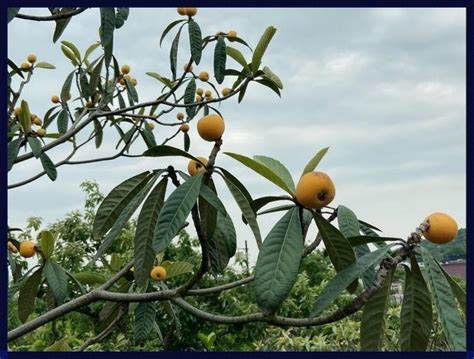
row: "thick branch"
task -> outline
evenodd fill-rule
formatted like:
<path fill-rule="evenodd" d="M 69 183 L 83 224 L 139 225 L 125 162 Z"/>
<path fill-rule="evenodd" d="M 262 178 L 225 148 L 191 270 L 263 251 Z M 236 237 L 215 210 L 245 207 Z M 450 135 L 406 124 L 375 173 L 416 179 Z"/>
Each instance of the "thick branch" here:
<path fill-rule="evenodd" d="M 36 16 L 18 13 L 15 17 L 27 20 L 40 21 L 55 21 L 57 20 L 66 19 L 79 14 L 88 9 L 86 8 L 78 8 L 78 9 L 68 12 L 60 13 L 48 16 Z"/>

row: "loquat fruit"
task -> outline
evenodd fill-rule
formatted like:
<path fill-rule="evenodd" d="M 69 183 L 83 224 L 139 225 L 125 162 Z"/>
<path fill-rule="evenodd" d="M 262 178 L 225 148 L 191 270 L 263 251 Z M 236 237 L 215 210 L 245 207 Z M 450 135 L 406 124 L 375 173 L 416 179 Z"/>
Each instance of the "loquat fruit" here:
<path fill-rule="evenodd" d="M 296 191 L 295 196 L 297 201 L 304 206 L 315 209 L 319 209 L 329 204 L 335 198 L 335 187 L 330 177 L 326 174 L 322 172 L 315 172 L 317 171 L 304 174 L 301 178 L 296 187 Z"/>
<path fill-rule="evenodd" d="M 207 158 L 203 157 L 197 157 L 197 158 L 200 162 L 193 160 L 190 161 L 187 168 L 190 175 L 193 176 L 200 173 L 204 173 L 206 170 L 205 166 L 207 163 Z"/>
<path fill-rule="evenodd" d="M 216 114 L 212 114 L 204 117 L 199 120 L 197 125 L 197 129 L 199 134 L 204 140 L 212 142 L 213 141 L 219 140 L 224 132 L 225 128 L 225 124 L 223 119 L 220 115 Z"/>
<path fill-rule="evenodd" d="M 457 234 L 458 228 L 456 221 L 450 216 L 444 213 L 436 212 L 427 217 L 424 222 L 429 225 L 428 229 L 423 233 L 424 237 L 431 242 L 438 244 L 443 244 L 451 241 L 455 238 Z"/>
<path fill-rule="evenodd" d="M 29 258 L 35 255 L 36 253 L 36 248 L 35 244 L 31 241 L 24 241 L 20 243 L 20 246 L 19 251 L 21 256 L 25 258 Z"/>

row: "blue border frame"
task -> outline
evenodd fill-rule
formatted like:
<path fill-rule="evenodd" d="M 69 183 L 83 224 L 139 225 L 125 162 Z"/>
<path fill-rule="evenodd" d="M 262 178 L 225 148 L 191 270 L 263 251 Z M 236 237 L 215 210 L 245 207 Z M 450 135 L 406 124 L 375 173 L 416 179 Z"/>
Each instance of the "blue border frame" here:
<path fill-rule="evenodd" d="M 291 0 L 244 0 L 236 1 L 226 0 L 184 1 L 160 0 L 154 2 L 144 0 L 126 1 L 122 0 L 112 1 L 54 1 L 40 3 L 34 0 L 14 1 L 3 2 L 0 17 L 3 27 L 1 48 L 2 52 L 1 65 L 6 69 L 7 37 L 7 7 L 28 7 L 65 6 L 70 5 L 92 7 L 103 6 L 158 7 L 174 7 L 178 5 L 192 5 L 200 7 L 459 7 L 466 8 L 466 110 L 466 209 L 467 213 L 466 227 L 470 229 L 474 222 L 473 194 L 471 186 L 474 163 L 474 144 L 472 138 L 474 124 L 468 120 L 473 120 L 472 104 L 474 104 L 472 63 L 474 50 L 473 30 L 474 7 L 472 1 L 450 0 L 393 0 L 389 1 L 373 0 L 358 1 L 352 0 Z M 0 359 L 13 358 L 101 358 L 105 357 L 124 358 L 139 357 L 143 359 L 152 358 L 163 355 L 167 358 L 193 357 L 198 358 L 215 358 L 243 356 L 247 358 L 279 358 L 296 356 L 309 358 L 318 356 L 324 358 L 365 358 L 370 357 L 399 358 L 403 357 L 422 358 L 463 358 L 474 359 L 474 294 L 469 293 L 474 289 L 474 241 L 468 229 L 467 238 L 467 352 L 429 352 L 425 353 L 377 352 L 314 352 L 310 353 L 280 352 L 123 352 L 50 353 L 30 352 L 6 352 L 7 343 L 7 316 L 7 284 L 7 251 L 4 245 L 0 246 L 2 269 L 0 275 L 0 287 L 3 287 L 0 296 Z M 6 121 L 2 120 L 0 124 L 1 139 L 0 164 L 3 173 L 0 177 L 1 198 L 0 217 L 0 233 L 6 233 L 7 225 L 7 145 L 3 136 L 6 132 Z M 1 96 L 1 107 L 6 108 L 6 96 Z M 6 78 L 2 71 L 2 83 L 6 85 Z"/>

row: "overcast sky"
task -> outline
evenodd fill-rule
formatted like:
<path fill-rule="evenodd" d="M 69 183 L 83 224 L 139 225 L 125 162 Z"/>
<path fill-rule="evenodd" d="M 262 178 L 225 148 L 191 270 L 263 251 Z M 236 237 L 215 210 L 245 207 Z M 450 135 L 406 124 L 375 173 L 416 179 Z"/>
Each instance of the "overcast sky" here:
<path fill-rule="evenodd" d="M 337 189 L 334 203 L 347 205 L 362 219 L 378 225 L 387 236 L 406 236 L 429 214 L 435 211 L 447 212 L 455 217 L 461 227 L 465 226 L 466 158 L 465 104 L 466 46 L 465 9 L 311 9 L 201 8 L 196 18 L 205 35 L 233 29 L 254 47 L 267 25 L 274 25 L 278 30 L 264 58 L 264 63 L 280 76 L 285 86 L 280 100 L 273 92 L 256 84 L 249 87 L 246 97 L 240 105 L 235 98 L 220 106 L 226 121 L 223 150 L 250 155 L 262 154 L 279 159 L 290 169 L 296 182 L 306 162 L 320 148 L 330 145 L 330 150 L 319 166 L 332 177 Z M 84 195 L 78 187 L 83 180 L 97 180 L 105 194 L 123 180 L 149 168 L 165 167 L 170 159 L 124 159 L 92 165 L 61 167 L 55 184 L 45 177 L 29 185 L 9 191 L 9 226 L 22 226 L 28 216 L 40 216 L 49 224 L 68 212 L 83 207 Z M 159 83 L 144 74 L 151 70 L 169 77 L 169 51 L 171 36 L 159 47 L 159 36 L 168 23 L 178 18 L 175 9 L 132 9 L 127 23 L 115 33 L 115 53 L 120 62 L 131 65 L 141 100 L 154 100 L 159 92 Z M 72 68 L 62 54 L 59 43 L 52 44 L 53 24 L 32 22 L 16 19 L 8 25 L 8 57 L 19 64 L 32 51 L 39 59 L 55 64 L 56 70 L 38 70 L 23 94 L 33 112 L 43 117 L 50 105 L 49 97 L 60 92 L 63 81 Z M 99 9 L 90 9 L 72 20 L 61 39 L 73 42 L 83 51 L 98 38 Z M 216 162 L 238 176 L 254 197 L 283 194 L 279 188 L 223 154 Z M 252 249 L 252 259 L 257 257 L 251 232 L 239 219 L 237 207 L 220 181 L 217 187 L 234 219 L 240 247 L 248 239 Z M 33 160 L 15 167 L 9 175 L 9 184 L 27 178 L 42 169 L 39 161 Z M 207 156 L 212 145 L 200 140 L 192 123 L 190 133 L 193 139 L 190 153 Z M 113 139 L 109 136 L 103 149 L 97 151 L 93 145 L 77 155 L 78 159 L 96 157 L 113 151 Z M 259 221 L 264 236 L 281 214 L 263 216 Z M 207 70 L 212 73 L 212 51 L 208 51 L 196 71 Z M 187 35 L 185 31 L 179 55 L 181 65 L 188 56 Z M 53 159 L 60 160 L 67 152 L 63 148 L 50 152 Z M 158 140 L 166 138 L 170 132 L 156 128 Z M 177 159 L 170 162 L 183 169 L 188 161 Z M 25 13 L 47 14 L 41 9 L 21 9 Z M 170 145 L 182 146 L 182 138 L 178 139 Z M 140 153 L 144 147 L 138 145 L 133 152 Z M 237 69 L 232 59 L 227 63 Z M 247 57 L 252 56 L 242 48 Z"/>

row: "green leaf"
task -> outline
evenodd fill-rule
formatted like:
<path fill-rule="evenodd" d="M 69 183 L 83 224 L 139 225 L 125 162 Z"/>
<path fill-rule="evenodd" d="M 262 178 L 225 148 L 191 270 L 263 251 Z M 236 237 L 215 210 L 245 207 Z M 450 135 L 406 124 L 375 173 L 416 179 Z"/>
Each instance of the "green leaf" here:
<path fill-rule="evenodd" d="M 31 115 L 28 104 L 25 100 L 21 100 L 21 112 L 19 118 L 20 124 L 22 128 L 24 133 L 27 134 L 31 132 Z"/>
<path fill-rule="evenodd" d="M 69 17 L 64 19 L 55 20 L 56 24 L 55 29 L 53 36 L 53 43 L 55 43 L 60 37 L 69 23 L 72 18 L 73 17 Z M 51 11 L 52 15 L 56 14 L 67 13 L 75 9 L 76 8 L 62 8 L 58 11 Z"/>
<path fill-rule="evenodd" d="M 41 163 L 48 177 L 53 181 L 55 181 L 57 177 L 57 172 L 55 164 L 54 164 L 46 153 L 42 153 L 40 157 Z"/>
<path fill-rule="evenodd" d="M 144 185 L 150 179 L 148 170 L 126 180 L 114 188 L 105 198 L 98 209 L 94 221 L 92 233 L 95 240 L 100 240 L 105 233 L 110 229 L 117 219 L 120 214 L 128 204 L 132 198 L 134 198 Z"/>
<path fill-rule="evenodd" d="M 59 113 L 57 121 L 57 125 L 58 131 L 59 133 L 64 134 L 68 129 L 68 125 L 69 119 L 68 112 L 66 108 L 63 108 Z"/>
<path fill-rule="evenodd" d="M 461 307 L 462 311 L 466 314 L 466 293 L 459 285 L 451 276 L 452 275 L 448 274 L 439 262 L 435 260 L 438 265 L 449 283 L 454 294 Z"/>
<path fill-rule="evenodd" d="M 370 267 L 382 261 L 387 256 L 391 246 L 386 246 L 388 247 L 381 248 L 369 253 L 362 257 L 356 262 L 347 267 L 338 273 L 326 286 L 316 301 L 311 314 L 313 317 L 318 315 L 329 305 L 353 282 L 358 278 Z"/>
<path fill-rule="evenodd" d="M 163 178 L 154 188 L 146 200 L 139 214 L 136 229 L 134 240 L 134 274 L 137 286 L 142 288 L 146 287 L 151 270 L 153 266 L 155 255 L 152 244 L 154 231 L 157 221 L 159 213 L 163 205 L 168 181 L 167 178 Z"/>
<path fill-rule="evenodd" d="M 222 273 L 227 266 L 230 260 L 234 255 L 236 251 L 236 234 L 234 225 L 230 217 L 218 212 L 217 213 L 216 227 L 212 236 L 209 240 L 209 249 L 211 269 L 214 274 Z"/>
<path fill-rule="evenodd" d="M 195 80 L 196 79 L 192 78 L 186 87 L 184 95 L 184 104 L 189 104 L 194 103 L 195 99 L 196 85 Z M 186 108 L 186 112 L 188 116 L 193 117 L 195 114 L 195 107 L 193 106 L 187 106 Z"/>
<path fill-rule="evenodd" d="M 189 179 L 174 190 L 164 204 L 158 218 L 153 240 L 153 247 L 155 252 L 159 252 L 164 249 L 165 249 L 184 223 L 196 201 L 199 195 L 203 177 L 202 173 Z"/>
<path fill-rule="evenodd" d="M 400 317 L 400 347 L 402 351 L 426 351 L 429 341 L 430 334 L 433 326 L 433 321 L 432 304 L 430 294 L 417 262 L 415 256 L 411 256 L 411 270 L 405 265 L 405 281 L 402 307 Z"/>
<path fill-rule="evenodd" d="M 64 103 L 70 100 L 71 98 L 71 93 L 70 93 L 73 77 L 74 77 L 75 71 L 72 71 L 67 77 L 63 85 L 60 96 L 61 97 L 61 101 Z"/>
<path fill-rule="evenodd" d="M 48 259 L 51 257 L 54 251 L 55 243 L 55 239 L 53 235 L 50 231 L 46 230 L 44 230 L 39 234 L 41 250 L 45 258 Z"/>
<path fill-rule="evenodd" d="M 140 342 L 146 339 L 150 334 L 154 326 L 155 321 L 156 311 L 154 303 L 143 302 L 137 304 L 134 313 L 135 317 L 134 324 L 134 335 L 135 341 Z"/>
<path fill-rule="evenodd" d="M 24 79 L 24 76 L 20 68 L 11 60 L 7 58 L 7 62 L 10 67 L 11 67 L 14 72 L 22 78 Z"/>
<path fill-rule="evenodd" d="M 69 338 L 65 337 L 57 341 L 51 345 L 44 349 L 44 351 L 49 352 L 67 352 L 71 351 L 71 348 L 67 341 L 70 340 Z"/>
<path fill-rule="evenodd" d="M 43 62 L 38 62 L 35 66 L 35 68 L 51 69 L 55 69 L 57 68 L 53 65 L 47 62 L 41 61 Z"/>
<path fill-rule="evenodd" d="M 194 272 L 193 271 L 193 265 L 190 263 L 184 261 L 180 261 L 174 262 L 165 261 L 161 264 L 166 270 L 167 274 L 166 278 L 168 279 L 188 273 Z"/>
<path fill-rule="evenodd" d="M 94 126 L 95 144 L 96 148 L 98 148 L 101 146 L 103 139 L 103 130 L 100 122 L 96 119 L 94 119 Z"/>
<path fill-rule="evenodd" d="M 92 285 L 103 284 L 106 282 L 107 278 L 104 276 L 98 273 L 90 271 L 81 271 L 83 272 L 75 273 L 74 276 L 80 283 L 88 285 Z"/>
<path fill-rule="evenodd" d="M 291 200 L 291 199 L 285 196 L 266 196 L 255 199 L 251 202 L 251 206 L 255 213 L 257 213 L 261 208 L 270 203 L 277 201 L 287 200 Z"/>
<path fill-rule="evenodd" d="M 118 29 L 122 27 L 125 22 L 128 18 L 129 14 L 129 8 L 123 7 L 121 8 L 117 8 L 116 11 L 115 24 L 115 28 Z"/>
<path fill-rule="evenodd" d="M 220 84 L 222 83 L 225 77 L 226 59 L 226 45 L 223 37 L 219 36 L 215 47 L 214 56 L 214 72 L 217 83 Z"/>
<path fill-rule="evenodd" d="M 206 200 L 210 205 L 218 211 L 225 216 L 227 213 L 224 205 L 218 197 L 217 194 L 206 185 L 207 186 L 202 186 L 201 189 L 200 196 Z"/>
<path fill-rule="evenodd" d="M 206 238 L 212 237 L 215 230 L 217 219 L 217 211 L 214 206 L 210 204 L 201 196 L 199 199 L 198 204 L 200 219 L 201 219 L 202 229 L 205 234 Z M 216 197 L 216 189 L 212 179 L 209 177 L 201 187 L 201 192 L 203 187 L 207 187 L 208 191 L 214 193 Z"/>
<path fill-rule="evenodd" d="M 149 149 L 143 153 L 144 156 L 151 157 L 159 157 L 176 156 L 180 156 L 194 160 L 198 161 L 197 158 L 193 156 L 186 152 L 174 147 L 165 145 L 160 145 Z"/>
<path fill-rule="evenodd" d="M 202 39 L 201 30 L 199 26 L 193 19 L 189 19 L 188 25 L 189 37 L 191 56 L 196 65 L 199 65 L 201 57 L 202 49 Z"/>
<path fill-rule="evenodd" d="M 233 59 L 238 63 L 245 69 L 248 70 L 248 65 L 246 60 L 242 53 L 239 50 L 229 46 L 226 46 L 226 54 Z"/>
<path fill-rule="evenodd" d="M 162 83 L 166 86 L 170 88 L 172 88 L 172 82 L 168 79 L 159 75 L 158 73 L 154 72 L 147 72 L 146 74 L 156 79 Z"/>
<path fill-rule="evenodd" d="M 20 137 L 8 143 L 8 171 L 10 171 L 11 170 L 18 155 L 22 142 L 23 139 L 24 138 Z"/>
<path fill-rule="evenodd" d="M 159 45 L 161 47 L 162 42 L 170 30 L 178 24 L 187 20 L 183 19 L 180 19 L 182 20 L 177 20 L 170 23 L 165 29 L 162 34 L 160 38 Z"/>
<path fill-rule="evenodd" d="M 352 264 L 356 262 L 356 256 L 349 242 L 340 231 L 320 215 L 316 214 L 315 213 L 314 218 L 325 246 L 328 255 L 337 272 L 340 272 Z M 358 284 L 356 280 L 347 290 L 352 293 L 357 289 Z"/>
<path fill-rule="evenodd" d="M 280 98 L 281 96 L 281 94 L 279 89 L 277 85 L 271 80 L 267 78 L 261 78 L 263 79 L 259 79 L 255 80 L 255 82 L 259 83 L 269 88 L 275 92 Z"/>
<path fill-rule="evenodd" d="M 85 53 L 84 58 L 84 62 L 86 62 L 88 58 L 92 53 L 96 49 L 100 46 L 100 42 L 98 41 L 88 47 Z"/>
<path fill-rule="evenodd" d="M 27 139 L 29 145 L 35 158 L 39 158 L 41 156 L 42 150 L 42 145 L 38 138 L 29 136 Z"/>
<path fill-rule="evenodd" d="M 359 222 L 354 212 L 345 206 L 339 205 L 337 211 L 337 216 L 339 228 L 341 232 L 346 238 L 351 237 L 358 236 L 360 233 L 360 227 Z M 362 279 L 366 288 L 372 283 L 375 278 L 375 268 L 370 268 L 364 275 Z M 354 248 L 358 258 L 370 252 L 370 250 L 367 244 L 361 244 L 354 247 Z"/>
<path fill-rule="evenodd" d="M 251 65 L 252 65 L 252 69 L 253 73 L 256 73 L 260 66 L 262 58 L 271 40 L 276 32 L 276 27 L 275 29 L 272 25 L 266 29 L 264 33 L 260 39 L 253 53 Z"/>
<path fill-rule="evenodd" d="M 253 156 L 253 159 L 258 162 L 265 166 L 271 170 L 282 179 L 287 186 L 293 192 L 295 192 L 295 185 L 293 181 L 292 177 L 288 169 L 279 161 L 270 157 L 264 156 Z"/>
<path fill-rule="evenodd" d="M 60 43 L 72 51 L 75 57 L 78 61 L 80 64 L 81 62 L 81 56 L 80 52 L 76 46 L 71 42 L 67 41 L 63 41 Z"/>
<path fill-rule="evenodd" d="M 135 87 L 131 84 L 129 80 L 125 79 L 126 87 L 128 93 L 132 98 L 135 102 L 138 102 L 138 95 Z"/>
<path fill-rule="evenodd" d="M 18 300 L 18 316 L 22 323 L 26 322 L 30 314 L 34 311 L 36 307 L 35 303 L 39 287 L 41 283 L 42 279 L 42 269 L 40 268 L 30 275 L 23 284 L 20 288 Z"/>
<path fill-rule="evenodd" d="M 256 215 L 253 210 L 251 206 L 251 197 L 250 202 L 246 194 L 248 191 L 242 189 L 243 185 L 237 185 L 233 179 L 230 179 L 227 173 L 224 177 L 225 182 L 236 202 L 241 210 L 243 215 L 245 219 L 248 223 L 255 237 L 257 245 L 260 249 L 262 242 L 260 231 L 256 217 Z"/>
<path fill-rule="evenodd" d="M 173 80 L 175 80 L 177 76 L 176 74 L 177 72 L 177 58 L 181 28 L 177 33 L 172 43 L 170 50 L 170 64 L 172 75 Z"/>
<path fill-rule="evenodd" d="M 52 292 L 56 300 L 59 305 L 63 303 L 67 297 L 67 276 L 63 268 L 58 264 L 48 259 L 45 263 L 43 271 L 48 285 Z"/>
<path fill-rule="evenodd" d="M 326 147 L 317 152 L 315 156 L 308 162 L 303 171 L 302 175 L 315 170 L 319 163 L 325 155 L 329 149 L 329 147 Z"/>
<path fill-rule="evenodd" d="M 223 168 L 219 168 L 225 178 L 234 184 L 244 196 L 249 203 L 250 203 L 254 202 L 250 194 L 244 185 L 233 175 L 228 171 Z"/>
<path fill-rule="evenodd" d="M 453 294 L 449 283 L 435 260 L 429 252 L 421 247 L 421 252 L 426 276 L 429 282 L 432 296 L 446 340 L 451 350 L 456 351 L 464 351 L 466 348 L 466 329 L 458 310 L 457 306 L 453 305 Z"/>
<path fill-rule="evenodd" d="M 101 79 L 100 75 L 102 70 L 102 67 L 104 62 L 104 58 L 102 58 L 93 69 L 90 78 L 90 84 L 89 89 L 90 87 L 91 92 L 95 92 L 95 91 L 100 83 L 100 79 Z"/>
<path fill-rule="evenodd" d="M 294 205 L 280 205 L 282 206 L 277 206 L 257 213 L 257 215 L 261 215 L 265 214 L 278 212 L 283 211 L 290 209 L 294 207 Z"/>
<path fill-rule="evenodd" d="M 255 282 L 256 298 L 258 306 L 265 312 L 270 313 L 276 311 L 288 295 L 296 280 L 304 247 L 299 216 L 299 209 L 295 207 L 287 212 L 275 225 L 270 231 L 264 241 L 256 262 L 255 275 Z"/>
<path fill-rule="evenodd" d="M 377 290 L 369 301 L 364 305 L 361 319 L 360 332 L 361 351 L 380 351 L 382 347 L 385 327 L 385 319 L 390 297 L 390 292 L 392 283 L 393 271 L 390 271 L 387 275 L 383 284 L 382 287 Z"/>
<path fill-rule="evenodd" d="M 144 141 L 149 149 L 154 148 L 157 146 L 156 141 L 152 130 L 145 126 L 140 131 L 140 133 Z M 133 131 L 130 133 L 133 134 Z"/>
<path fill-rule="evenodd" d="M 190 147 L 190 135 L 189 137 L 188 133 L 184 133 L 183 137 L 184 139 L 184 149 L 187 153 L 189 151 Z"/>
<path fill-rule="evenodd" d="M 112 58 L 113 46 L 113 39 L 115 27 L 115 10 L 112 6 L 112 8 L 100 8 L 101 19 L 100 38 L 102 46 L 104 50 L 105 60 L 106 67 L 108 67 L 110 63 Z"/>
<path fill-rule="evenodd" d="M 283 85 L 279 77 L 275 74 L 266 66 L 262 69 L 265 74 L 270 80 L 276 84 L 279 89 L 283 89 Z"/>
<path fill-rule="evenodd" d="M 355 247 L 364 244 L 373 243 L 378 244 L 382 244 L 387 241 L 402 241 L 402 239 L 401 238 L 391 237 L 382 237 L 376 236 L 378 237 L 363 235 L 359 235 L 361 236 L 349 237 L 347 238 L 351 246 Z"/>
<path fill-rule="evenodd" d="M 66 57 L 67 58 L 70 60 L 73 66 L 79 66 L 79 62 L 75 55 L 73 51 L 67 47 L 63 45 L 61 46 L 61 50 Z"/>
<path fill-rule="evenodd" d="M 16 16 L 19 12 L 21 8 L 8 7 L 7 20 L 8 20 L 7 23 L 11 22 Z"/>
<path fill-rule="evenodd" d="M 273 183 L 287 192 L 291 195 L 294 194 L 292 190 L 279 175 L 265 165 L 248 157 L 239 154 L 228 152 L 223 153 L 235 159 L 256 172 L 269 180 Z"/>
<path fill-rule="evenodd" d="M 150 190 L 159 175 L 155 174 L 147 177 L 141 184 L 139 192 L 132 197 L 127 197 L 128 202 L 125 208 L 121 211 L 112 227 L 105 237 L 100 245 L 94 258 L 95 259 L 99 258 L 112 244 L 114 240 L 118 237 L 122 229 L 142 202 Z"/>

